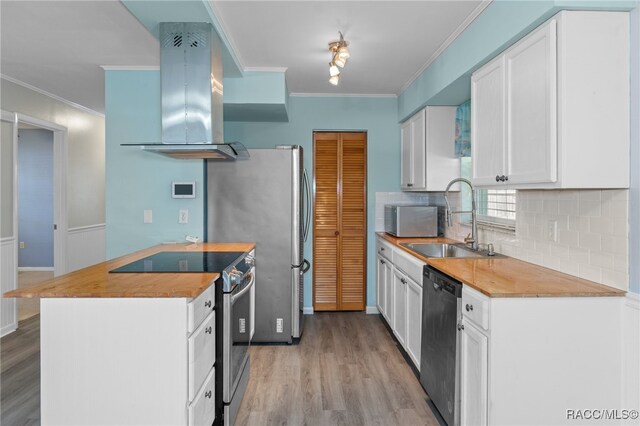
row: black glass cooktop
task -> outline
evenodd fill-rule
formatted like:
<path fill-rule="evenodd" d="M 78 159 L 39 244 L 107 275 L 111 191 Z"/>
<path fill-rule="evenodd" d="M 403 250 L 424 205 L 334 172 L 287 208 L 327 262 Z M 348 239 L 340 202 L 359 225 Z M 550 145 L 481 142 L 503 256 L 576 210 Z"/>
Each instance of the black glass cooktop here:
<path fill-rule="evenodd" d="M 229 266 L 243 254 L 243 252 L 161 252 L 133 262 L 116 269 L 109 271 L 112 273 L 164 273 L 187 272 L 199 273 L 206 272 L 216 272 L 220 273 Z"/>

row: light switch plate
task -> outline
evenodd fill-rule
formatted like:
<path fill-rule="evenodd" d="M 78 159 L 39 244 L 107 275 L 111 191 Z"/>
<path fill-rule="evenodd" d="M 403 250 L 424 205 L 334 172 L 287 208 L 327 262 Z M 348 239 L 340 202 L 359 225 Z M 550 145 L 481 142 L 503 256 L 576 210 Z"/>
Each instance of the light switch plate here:
<path fill-rule="evenodd" d="M 144 220 L 143 218 L 144 223 L 152 223 L 153 221 L 153 219 L 152 210 L 144 210 Z"/>
<path fill-rule="evenodd" d="M 187 224 L 188 222 L 188 209 L 181 209 L 180 208 L 179 213 L 178 223 L 183 224 Z"/>

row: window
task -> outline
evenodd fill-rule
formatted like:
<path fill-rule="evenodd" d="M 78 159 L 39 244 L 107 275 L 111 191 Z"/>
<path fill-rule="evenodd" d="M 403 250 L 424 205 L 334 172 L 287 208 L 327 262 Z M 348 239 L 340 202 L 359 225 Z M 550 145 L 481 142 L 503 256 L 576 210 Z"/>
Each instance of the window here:
<path fill-rule="evenodd" d="M 515 230 L 516 210 L 516 190 L 498 189 L 476 189 L 478 214 L 477 219 L 479 224 L 511 230 Z M 471 157 L 463 157 L 461 160 L 461 177 L 471 179 Z M 464 186 L 461 194 L 463 209 L 469 211 L 471 207 L 469 191 L 464 190 L 468 187 Z M 462 220 L 466 222 L 471 222 L 470 215 Z"/>
<path fill-rule="evenodd" d="M 482 189 L 477 191 L 478 205 L 478 220 L 493 225 L 509 228 L 515 228 L 516 210 L 516 190 L 484 190 Z"/>

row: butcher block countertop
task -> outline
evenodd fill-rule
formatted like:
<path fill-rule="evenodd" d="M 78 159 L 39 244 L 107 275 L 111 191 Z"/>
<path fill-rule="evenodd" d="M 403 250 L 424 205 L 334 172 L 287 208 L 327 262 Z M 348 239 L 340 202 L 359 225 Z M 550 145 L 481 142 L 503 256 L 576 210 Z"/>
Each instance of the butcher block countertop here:
<path fill-rule="evenodd" d="M 255 243 L 201 243 L 197 244 L 163 244 L 139 251 L 54 278 L 34 287 L 15 290 L 5 293 L 4 297 L 37 298 L 165 298 L 169 297 L 184 298 L 195 298 L 219 278 L 219 273 L 109 273 L 109 271 L 145 257 L 161 252 L 174 252 L 178 251 L 193 252 L 225 251 L 232 252 L 247 252 L 255 247 Z"/>
<path fill-rule="evenodd" d="M 430 242 L 456 243 L 460 242 L 444 238 L 397 238 L 382 232 L 376 234 L 394 245 L 433 267 L 490 297 L 496 298 L 517 297 L 580 297 L 625 296 L 624 291 L 526 262 L 505 256 L 494 258 L 428 258 L 399 244 L 403 243 Z"/>

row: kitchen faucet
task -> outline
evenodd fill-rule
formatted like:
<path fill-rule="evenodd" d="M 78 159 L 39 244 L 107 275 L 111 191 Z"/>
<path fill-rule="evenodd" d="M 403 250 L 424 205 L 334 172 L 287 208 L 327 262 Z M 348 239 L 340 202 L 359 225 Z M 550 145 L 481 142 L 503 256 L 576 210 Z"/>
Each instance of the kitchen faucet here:
<path fill-rule="evenodd" d="M 444 196 L 446 205 L 446 213 L 445 213 L 447 225 L 451 228 L 452 224 L 451 218 L 452 214 L 456 214 L 471 213 L 472 217 L 472 233 L 464 239 L 465 244 L 470 245 L 473 250 L 478 250 L 479 247 L 478 240 L 477 226 L 476 213 L 477 215 L 475 190 L 471 182 L 464 178 L 456 178 L 449 182 L 446 188 Z M 448 199 L 448 193 L 451 186 L 457 182 L 465 183 L 470 187 L 472 203 L 471 211 L 452 211 Z"/>

